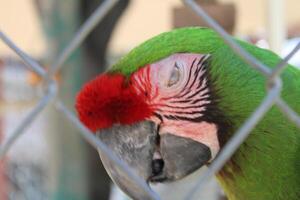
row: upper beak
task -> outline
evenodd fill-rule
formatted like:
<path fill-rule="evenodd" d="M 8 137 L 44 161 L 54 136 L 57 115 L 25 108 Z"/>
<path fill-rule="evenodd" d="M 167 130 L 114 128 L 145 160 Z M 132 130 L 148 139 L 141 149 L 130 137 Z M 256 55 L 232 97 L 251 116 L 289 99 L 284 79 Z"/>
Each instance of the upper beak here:
<path fill-rule="evenodd" d="M 177 136 L 170 134 L 164 134 L 160 136 L 157 132 L 157 125 L 150 121 L 144 121 L 131 125 L 115 125 L 108 129 L 104 129 L 97 133 L 97 136 L 121 159 L 128 164 L 131 169 L 146 182 L 170 181 L 182 178 L 198 169 L 208 162 L 211 158 L 210 148 L 203 144 L 190 139 Z M 113 163 L 106 155 L 99 151 L 100 157 L 106 170 L 114 182 L 129 196 L 134 199 L 149 199 L 148 195 L 124 172 Z"/>
<path fill-rule="evenodd" d="M 134 172 L 144 180 L 147 181 L 152 173 L 152 169 L 151 165 L 153 156 L 155 149 L 156 140 L 156 136 L 155 123 L 148 121 L 125 126 L 115 125 L 111 128 L 102 130 L 97 135 L 117 156 L 128 164 Z M 120 169 L 108 158 L 99 150 L 100 157 L 105 168 L 112 179 L 122 190 L 134 199 L 148 199 L 147 196 L 131 178 L 124 172 Z"/>

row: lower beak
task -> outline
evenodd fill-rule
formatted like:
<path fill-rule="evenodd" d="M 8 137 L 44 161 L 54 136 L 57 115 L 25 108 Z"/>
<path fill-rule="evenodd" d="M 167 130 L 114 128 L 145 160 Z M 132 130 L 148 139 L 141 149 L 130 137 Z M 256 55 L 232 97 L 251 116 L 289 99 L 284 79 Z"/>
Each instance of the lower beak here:
<path fill-rule="evenodd" d="M 131 125 L 114 125 L 112 128 L 101 130 L 97 135 L 118 157 L 128 164 L 131 169 L 146 182 L 154 182 L 173 181 L 184 177 L 198 169 L 207 163 L 211 158 L 210 148 L 203 144 L 187 138 L 181 137 L 166 133 L 159 136 L 157 132 L 157 127 L 152 121 L 144 121 Z M 125 193 L 134 199 L 148 199 L 146 194 L 140 189 L 139 185 L 132 180 L 127 174 L 120 169 L 108 158 L 99 150 L 100 157 L 105 168 L 112 179 Z"/>

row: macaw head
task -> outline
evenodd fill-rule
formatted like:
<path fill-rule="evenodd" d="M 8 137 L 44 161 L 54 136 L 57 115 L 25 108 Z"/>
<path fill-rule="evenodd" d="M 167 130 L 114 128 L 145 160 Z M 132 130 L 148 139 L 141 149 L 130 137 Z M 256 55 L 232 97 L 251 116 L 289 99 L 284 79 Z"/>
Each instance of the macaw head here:
<path fill-rule="evenodd" d="M 212 161 L 217 155 L 224 141 L 224 135 L 230 125 L 222 110 L 218 107 L 219 99 L 217 89 L 214 85 L 214 78 L 211 74 L 210 70 L 215 51 L 220 47 L 220 40 L 211 30 L 203 28 L 185 28 L 162 34 L 146 42 L 132 51 L 109 70 L 83 86 L 76 99 L 76 107 L 80 120 L 104 142 L 108 145 L 115 154 L 122 159 L 141 177 L 148 182 L 161 182 L 174 181 L 184 177 Z M 131 196 L 137 198 L 141 197 L 131 180 L 106 157 L 100 152 L 101 159 L 111 178 L 126 192 Z"/>

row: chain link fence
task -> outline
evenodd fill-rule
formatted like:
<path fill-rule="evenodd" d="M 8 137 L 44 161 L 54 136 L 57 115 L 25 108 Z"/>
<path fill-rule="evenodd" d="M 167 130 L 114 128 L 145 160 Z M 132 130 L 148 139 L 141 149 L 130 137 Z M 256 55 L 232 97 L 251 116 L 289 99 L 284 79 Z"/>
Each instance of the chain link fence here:
<path fill-rule="evenodd" d="M 107 0 L 98 7 L 75 34 L 73 38 L 57 58 L 53 62 L 48 71 L 45 71 L 41 65 L 24 52 L 1 30 L 0 35 L 1 40 L 17 54 L 24 62 L 28 68 L 43 79 L 43 95 L 32 111 L 27 116 L 15 129 L 5 143 L 0 145 L 0 158 L 2 159 L 9 149 L 13 147 L 16 140 L 23 134 L 25 129 L 31 125 L 37 117 L 48 105 L 53 104 L 57 110 L 63 114 L 80 132 L 81 136 L 91 145 L 96 149 L 100 150 L 109 158 L 133 180 L 145 193 L 150 199 L 157 200 L 161 198 L 154 192 L 150 188 L 145 181 L 140 178 L 132 171 L 128 165 L 113 154 L 108 147 L 91 132 L 77 119 L 76 115 L 69 110 L 67 108 L 57 96 L 58 90 L 58 85 L 53 76 L 62 68 L 64 63 L 77 48 L 78 48 L 88 35 L 118 1 L 119 0 Z M 280 74 L 287 66 L 287 62 L 300 48 L 300 43 L 272 70 L 248 53 L 232 39 L 230 35 L 216 22 L 193 0 L 183 0 L 184 4 L 189 7 L 223 38 L 224 42 L 230 46 L 234 52 L 253 68 L 257 70 L 267 78 L 266 85 L 267 94 L 259 106 L 254 110 L 252 114 L 236 132 L 230 140 L 226 144 L 217 157 L 212 163 L 206 172 L 201 175 L 196 185 L 186 192 L 186 200 L 191 200 L 196 191 L 200 189 L 203 184 L 223 167 L 226 162 L 234 153 L 245 140 L 255 126 L 264 116 L 273 105 L 276 105 L 288 119 L 294 123 L 300 128 L 300 117 L 296 112 L 291 109 L 281 97 L 282 82 L 280 78 Z"/>

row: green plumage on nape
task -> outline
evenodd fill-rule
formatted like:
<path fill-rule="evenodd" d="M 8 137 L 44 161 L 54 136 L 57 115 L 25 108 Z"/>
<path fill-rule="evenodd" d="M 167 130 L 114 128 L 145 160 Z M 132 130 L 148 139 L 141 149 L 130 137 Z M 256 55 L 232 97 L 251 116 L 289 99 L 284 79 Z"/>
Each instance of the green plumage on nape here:
<path fill-rule="evenodd" d="M 206 28 L 184 28 L 161 34 L 147 41 L 134 49 L 111 68 L 108 72 L 113 73 L 118 72 L 128 76 L 141 67 L 167 57 L 175 53 L 188 53 L 211 54 L 211 59 L 208 71 L 213 84 L 212 86 L 217 93 L 218 99 L 218 107 L 230 122 L 232 126 L 231 130 L 227 132 L 225 138 L 229 139 L 261 102 L 266 95 L 266 78 L 247 64 L 229 48 L 215 32 Z M 300 200 L 300 130 L 292 123 L 274 106 L 259 123 L 248 138 L 230 160 L 223 168 L 217 176 L 230 200 Z M 300 114 L 300 71 L 290 65 L 281 75 L 283 82 L 282 98 L 286 101 L 293 110 Z M 239 44 L 255 57 L 269 67 L 273 67 L 281 61 L 278 56 L 270 51 L 262 49 L 241 41 L 236 40 Z"/>

